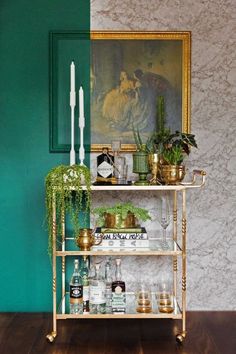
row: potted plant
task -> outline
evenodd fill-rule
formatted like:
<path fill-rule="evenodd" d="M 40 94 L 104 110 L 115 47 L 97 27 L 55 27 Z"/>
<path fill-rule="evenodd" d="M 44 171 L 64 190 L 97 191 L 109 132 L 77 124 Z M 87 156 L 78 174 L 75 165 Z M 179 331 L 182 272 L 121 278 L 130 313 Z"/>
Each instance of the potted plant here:
<path fill-rule="evenodd" d="M 80 227 L 79 213 L 84 210 L 84 218 L 81 223 L 85 223 L 86 213 L 89 211 L 91 202 L 91 181 L 90 170 L 85 166 L 74 165 L 72 166 L 61 165 L 52 169 L 47 175 L 45 179 L 46 197 L 45 196 L 46 210 L 46 216 L 48 231 L 48 252 L 51 257 L 52 253 L 53 223 L 53 213 L 54 205 L 56 205 L 56 215 L 57 235 L 62 235 L 62 221 L 67 211 L 69 214 L 75 237 L 77 235 Z M 85 189 L 82 188 L 84 184 Z"/>
<path fill-rule="evenodd" d="M 160 184 L 160 179 L 159 166 L 162 162 L 162 152 L 167 141 L 170 135 L 170 129 L 166 128 L 165 125 L 164 96 L 158 96 L 157 101 L 157 126 L 156 131 L 153 132 L 147 140 L 144 145 L 140 136 L 139 130 L 133 128 L 134 139 L 137 147 L 137 152 L 133 154 L 133 163 L 134 165 L 133 172 L 138 173 L 142 173 L 144 164 L 142 161 L 142 166 L 139 160 L 143 161 L 145 159 L 146 166 L 145 173 L 146 173 L 145 177 L 141 175 L 141 179 L 146 179 L 148 173 L 151 172 L 152 176 L 150 182 L 152 184 Z M 137 183 L 135 184 L 140 184 L 140 179 Z M 145 157 L 141 157 L 141 155 L 145 155 Z M 146 180 L 145 184 L 149 184 Z"/>
<path fill-rule="evenodd" d="M 111 228 L 129 228 L 136 227 L 139 220 L 144 222 L 151 219 L 148 211 L 143 208 L 135 207 L 132 203 L 128 202 L 129 203 L 119 203 L 112 206 L 106 206 L 98 207 L 93 210 L 93 213 L 98 216 L 97 221 L 97 225 L 103 227 L 110 229 Z"/>
<path fill-rule="evenodd" d="M 190 146 L 197 148 L 197 144 L 195 140 L 195 136 L 192 134 L 182 133 L 178 131 L 170 135 L 163 149 L 162 154 L 163 162 L 160 167 L 160 171 L 161 177 L 164 182 L 168 184 L 174 184 L 178 183 L 182 181 L 185 175 L 185 166 L 182 164 L 185 156 L 190 154 Z"/>
<path fill-rule="evenodd" d="M 165 117 L 165 104 L 163 96 L 159 96 L 157 100 L 157 129 L 150 137 L 146 143 L 147 149 L 149 156 L 148 158 L 152 176 L 150 183 L 156 184 L 164 182 L 168 184 L 176 184 L 183 180 L 185 173 L 185 169 L 182 164 L 184 157 L 190 153 L 190 147 L 197 147 L 194 134 L 182 133 L 178 131 L 171 133 L 170 129 L 165 127 L 166 122 Z"/>

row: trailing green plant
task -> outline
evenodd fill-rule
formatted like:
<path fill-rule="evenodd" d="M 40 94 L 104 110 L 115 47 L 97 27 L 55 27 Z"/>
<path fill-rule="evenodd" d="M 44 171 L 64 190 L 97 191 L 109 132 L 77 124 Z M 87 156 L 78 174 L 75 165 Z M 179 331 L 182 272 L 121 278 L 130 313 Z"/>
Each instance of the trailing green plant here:
<path fill-rule="evenodd" d="M 121 215 L 122 219 L 124 219 L 127 217 L 128 213 L 133 213 L 136 218 L 141 221 L 144 221 L 151 220 L 148 210 L 139 207 L 135 207 L 131 202 L 126 202 L 128 203 L 118 203 L 112 206 L 104 206 L 93 209 L 93 214 L 98 215 L 97 221 L 97 225 L 99 226 L 103 226 L 104 224 L 104 217 L 106 213 L 109 213 L 113 215 Z"/>
<path fill-rule="evenodd" d="M 62 230 L 61 226 L 63 218 L 65 218 L 66 213 L 69 214 L 75 237 L 77 235 L 80 227 L 79 216 L 80 211 L 84 211 L 84 219 L 81 221 L 85 222 L 86 214 L 89 211 L 91 203 L 91 180 L 90 171 L 86 166 L 72 165 L 74 166 L 61 165 L 52 169 L 47 175 L 45 179 L 46 197 L 45 195 L 46 211 L 46 218 L 48 230 L 48 252 L 51 257 L 52 253 L 53 223 L 53 205 L 56 205 L 56 214 L 57 236 L 62 234 Z M 82 184 L 85 184 L 86 189 L 83 190 Z"/>

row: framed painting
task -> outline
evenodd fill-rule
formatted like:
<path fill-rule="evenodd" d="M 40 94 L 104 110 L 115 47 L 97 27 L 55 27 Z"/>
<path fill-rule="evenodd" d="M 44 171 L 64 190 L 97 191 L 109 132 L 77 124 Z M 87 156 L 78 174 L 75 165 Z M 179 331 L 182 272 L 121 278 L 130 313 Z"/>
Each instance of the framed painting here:
<path fill-rule="evenodd" d="M 51 109 L 51 137 L 54 137 L 54 144 L 51 144 L 51 151 L 69 151 L 69 125 L 65 126 L 65 119 L 59 110 L 60 90 L 63 86 L 61 82 L 60 73 L 58 62 L 63 63 L 62 59 L 65 55 L 65 49 L 62 45 L 63 41 L 68 55 L 68 40 L 80 63 L 84 63 L 85 67 L 81 79 L 88 90 L 86 107 L 90 129 L 87 133 L 91 140 L 91 151 L 97 152 L 101 150 L 103 146 L 110 146 L 112 140 L 120 140 L 122 144 L 122 150 L 130 152 L 135 150 L 133 135 L 133 127 L 138 128 L 144 141 L 156 129 L 157 117 L 157 96 L 164 96 L 166 126 L 173 131 L 178 130 L 190 133 L 190 72 L 191 38 L 191 32 L 115 32 L 93 31 L 87 36 L 77 32 L 60 34 L 59 43 L 55 46 L 55 41 L 51 41 L 52 54 L 51 67 L 52 76 L 56 76 L 51 87 L 52 104 Z M 58 110 L 55 115 L 55 106 Z M 86 54 L 90 57 L 85 59 Z"/>
<path fill-rule="evenodd" d="M 91 112 L 91 139 L 93 151 L 101 151 L 101 147 L 114 140 L 121 139 L 123 151 L 135 151 L 132 127 L 138 128 L 144 139 L 156 128 L 157 96 L 163 96 L 165 100 L 165 111 L 166 125 L 173 131 L 178 130 L 190 133 L 190 32 L 91 32 L 91 100 L 90 104 Z"/>

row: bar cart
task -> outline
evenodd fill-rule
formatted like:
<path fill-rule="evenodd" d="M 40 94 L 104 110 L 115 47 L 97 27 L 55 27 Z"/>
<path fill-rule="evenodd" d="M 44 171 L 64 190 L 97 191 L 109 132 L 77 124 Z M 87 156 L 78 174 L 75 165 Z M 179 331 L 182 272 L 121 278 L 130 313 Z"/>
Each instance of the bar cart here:
<path fill-rule="evenodd" d="M 177 342 L 182 343 L 186 336 L 186 222 L 186 193 L 188 189 L 201 188 L 205 183 L 206 173 L 201 170 L 193 170 L 193 178 L 191 182 L 177 185 L 161 185 L 139 186 L 132 185 L 126 186 L 108 186 L 91 186 L 93 192 L 114 190 L 119 191 L 152 191 L 153 194 L 159 191 L 169 191 L 173 198 L 173 239 L 172 246 L 167 249 L 162 249 L 156 242 L 155 247 L 151 247 L 147 250 L 128 251 L 104 251 L 100 250 L 80 251 L 79 250 L 73 251 L 67 250 L 66 244 L 68 239 L 65 233 L 65 214 L 62 218 L 62 236 L 60 249 L 57 249 L 57 243 L 56 206 L 54 201 L 53 206 L 53 253 L 52 257 L 53 267 L 53 277 L 52 281 L 53 299 L 53 329 L 46 337 L 49 342 L 53 342 L 57 335 L 57 321 L 65 319 L 102 319 L 151 318 L 166 318 L 182 320 L 182 328 L 179 334 L 176 335 Z M 126 314 L 69 314 L 69 296 L 66 290 L 66 261 L 67 257 L 84 256 L 111 256 L 171 256 L 173 261 L 173 281 L 174 311 L 171 313 L 161 313 L 157 310 L 150 313 L 138 313 L 134 310 L 127 308 Z M 61 257 L 61 276 L 62 290 L 61 288 L 62 298 L 59 308 L 57 308 L 57 270 L 56 263 L 57 257 Z M 182 294 L 180 304 L 177 301 L 177 277 L 178 257 L 180 257 L 182 262 L 182 273 L 181 277 L 182 283 Z M 181 234 L 181 238 L 178 234 L 178 195 L 181 196 L 182 205 L 180 219 L 182 227 Z M 134 295 L 127 293 L 128 297 Z"/>

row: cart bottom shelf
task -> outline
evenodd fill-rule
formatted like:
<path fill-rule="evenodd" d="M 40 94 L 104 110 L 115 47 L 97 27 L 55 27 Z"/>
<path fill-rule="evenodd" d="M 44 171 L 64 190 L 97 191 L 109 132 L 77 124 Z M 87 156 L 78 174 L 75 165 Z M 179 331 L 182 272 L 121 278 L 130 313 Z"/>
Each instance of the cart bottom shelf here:
<path fill-rule="evenodd" d="M 176 299 L 174 299 L 174 309 L 172 313 L 162 313 L 158 311 L 158 307 L 153 295 L 152 308 L 152 313 L 136 313 L 136 301 L 134 293 L 126 293 L 126 297 L 127 305 L 125 314 L 69 314 L 69 296 L 68 292 L 64 298 L 63 298 L 59 307 L 56 316 L 57 319 L 127 319 L 142 318 L 140 319 L 149 318 L 157 318 L 182 319 L 182 313 Z"/>

